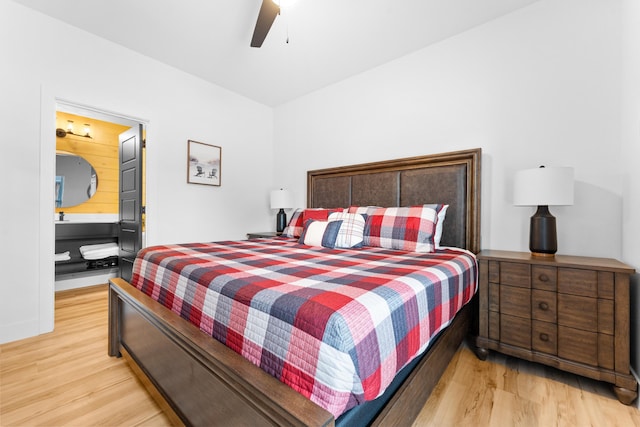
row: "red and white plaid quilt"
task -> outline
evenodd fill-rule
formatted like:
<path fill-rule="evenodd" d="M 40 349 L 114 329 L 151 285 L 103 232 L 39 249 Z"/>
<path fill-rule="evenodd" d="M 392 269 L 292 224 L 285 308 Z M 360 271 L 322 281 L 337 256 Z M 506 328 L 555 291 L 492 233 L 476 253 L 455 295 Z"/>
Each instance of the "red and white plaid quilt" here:
<path fill-rule="evenodd" d="M 448 325 L 460 308 L 470 301 L 477 288 L 477 265 L 474 255 L 463 250 L 443 249 L 433 253 L 416 253 L 369 247 L 361 249 L 332 249 L 301 245 L 294 239 L 276 238 L 149 247 L 142 250 L 135 261 L 132 284 L 159 302 L 336 416 L 361 402 L 374 399 L 384 391 L 399 370 L 426 349 L 433 337 Z"/>

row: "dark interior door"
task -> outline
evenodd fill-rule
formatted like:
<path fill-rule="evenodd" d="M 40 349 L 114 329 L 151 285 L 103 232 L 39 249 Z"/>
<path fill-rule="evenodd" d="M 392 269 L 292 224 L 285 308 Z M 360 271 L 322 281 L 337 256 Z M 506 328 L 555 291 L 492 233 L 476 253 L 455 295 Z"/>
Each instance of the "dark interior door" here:
<path fill-rule="evenodd" d="M 132 269 L 135 256 L 142 246 L 142 215 L 143 211 L 142 200 L 142 139 L 143 125 L 140 124 L 119 135 L 120 186 L 119 193 L 119 275 L 127 281 L 131 280 Z"/>

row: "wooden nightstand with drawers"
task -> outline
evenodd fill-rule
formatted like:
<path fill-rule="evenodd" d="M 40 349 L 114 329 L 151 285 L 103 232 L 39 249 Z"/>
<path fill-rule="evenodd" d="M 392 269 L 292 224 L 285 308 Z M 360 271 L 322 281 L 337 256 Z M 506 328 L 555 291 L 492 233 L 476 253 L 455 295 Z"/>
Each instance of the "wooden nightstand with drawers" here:
<path fill-rule="evenodd" d="M 623 404 L 630 404 L 637 396 L 637 382 L 630 372 L 629 315 L 630 275 L 634 273 L 634 269 L 614 259 L 610 259 L 557 255 L 553 257 L 533 257 L 530 253 L 488 250 L 478 253 L 480 278 L 479 299 L 479 335 L 476 341 L 478 357 L 484 360 L 491 350 L 552 366 L 559 369 L 613 384 L 616 395 Z"/>

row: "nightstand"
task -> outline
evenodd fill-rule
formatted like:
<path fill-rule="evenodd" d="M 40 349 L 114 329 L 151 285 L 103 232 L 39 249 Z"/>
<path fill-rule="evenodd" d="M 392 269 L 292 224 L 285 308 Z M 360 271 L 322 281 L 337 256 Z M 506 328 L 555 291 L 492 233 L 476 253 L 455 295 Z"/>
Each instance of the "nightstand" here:
<path fill-rule="evenodd" d="M 480 280 L 479 295 L 479 335 L 476 341 L 478 358 L 484 360 L 490 350 L 548 365 L 566 371 L 613 384 L 615 394 L 622 403 L 629 404 L 637 397 L 637 382 L 630 372 L 629 303 L 630 277 L 635 271 L 630 266 L 613 259 L 557 255 L 553 257 L 533 257 L 530 253 L 487 250 L 478 254 Z"/>
<path fill-rule="evenodd" d="M 276 237 L 281 235 L 283 233 L 271 232 L 253 232 L 251 233 L 247 233 L 247 239 L 266 238 L 271 238 Z"/>

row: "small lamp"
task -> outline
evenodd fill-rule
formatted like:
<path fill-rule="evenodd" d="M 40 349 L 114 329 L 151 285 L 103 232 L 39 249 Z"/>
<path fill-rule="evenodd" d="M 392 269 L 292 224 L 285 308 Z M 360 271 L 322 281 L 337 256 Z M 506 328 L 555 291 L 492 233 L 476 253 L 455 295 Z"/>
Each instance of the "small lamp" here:
<path fill-rule="evenodd" d="M 270 205 L 271 209 L 279 209 L 276 219 L 276 229 L 277 233 L 281 233 L 286 226 L 286 214 L 284 209 L 288 209 L 293 207 L 292 196 L 291 192 L 287 190 L 281 189 L 271 191 L 270 196 Z"/>
<path fill-rule="evenodd" d="M 529 247 L 533 256 L 553 257 L 557 250 L 557 242 L 556 219 L 549 211 L 549 205 L 572 205 L 574 200 L 574 177 L 573 168 L 567 167 L 548 167 L 540 166 L 540 168 L 523 170 L 517 172 L 514 179 L 514 206 L 537 206 L 537 210 L 530 220 L 530 236 Z"/>

